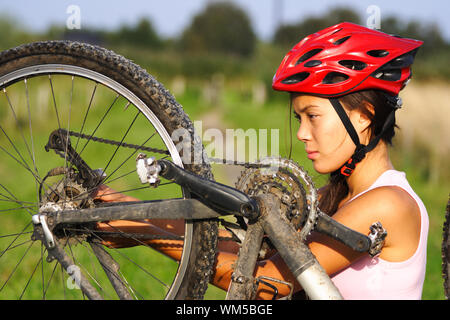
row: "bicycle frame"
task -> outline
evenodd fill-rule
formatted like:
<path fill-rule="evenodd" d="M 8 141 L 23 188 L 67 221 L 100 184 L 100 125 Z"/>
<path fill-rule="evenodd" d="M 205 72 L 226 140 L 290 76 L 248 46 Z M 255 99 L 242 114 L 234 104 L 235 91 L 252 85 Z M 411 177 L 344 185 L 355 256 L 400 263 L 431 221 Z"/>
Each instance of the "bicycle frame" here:
<path fill-rule="evenodd" d="M 212 219 L 231 214 L 248 218 L 249 224 L 226 299 L 252 299 L 257 289 L 255 283 L 262 280 L 254 279 L 253 274 L 263 236 L 267 235 L 310 299 L 342 299 L 341 295 L 293 226 L 281 217 L 279 199 L 272 195 L 264 195 L 253 198 L 231 187 L 205 179 L 181 168 L 166 160 L 160 160 L 161 169 L 160 175 L 188 189 L 195 197 L 190 199 L 174 199 L 110 204 L 106 206 L 97 208 L 54 212 L 45 212 L 33 217 L 35 228 L 40 229 L 41 238 L 47 247 L 50 256 L 59 257 L 63 254 L 53 238 L 52 232 L 60 225 L 83 223 L 92 223 L 108 220 L 174 219 Z M 369 251 L 372 245 L 370 238 L 340 224 L 319 211 L 315 230 L 327 234 L 360 252 Z M 81 278 L 81 287 L 90 298 L 98 298 L 92 287 Z M 72 262 L 67 261 L 67 266 Z"/>

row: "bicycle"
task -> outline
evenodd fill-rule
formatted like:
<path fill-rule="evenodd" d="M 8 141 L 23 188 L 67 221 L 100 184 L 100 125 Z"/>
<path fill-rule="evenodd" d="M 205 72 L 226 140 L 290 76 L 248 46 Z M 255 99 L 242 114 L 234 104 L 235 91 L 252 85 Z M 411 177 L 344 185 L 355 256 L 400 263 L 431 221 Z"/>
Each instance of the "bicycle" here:
<path fill-rule="evenodd" d="M 446 300 L 450 300 L 450 195 L 448 200 L 446 208 L 446 212 L 443 225 L 443 239 L 441 248 L 442 258 L 442 268 L 444 283 L 444 292 Z"/>
<path fill-rule="evenodd" d="M 3 134 L 0 141 L 4 160 L 0 170 L 14 172 L 15 177 L 7 176 L 0 184 L 3 235 L 1 239 L 1 297 L 25 299 L 63 297 L 71 298 L 108 299 L 202 299 L 212 273 L 218 238 L 219 221 L 233 236 L 224 240 L 241 242 L 241 249 L 227 299 L 251 299 L 261 284 L 272 289 L 274 298 L 278 298 L 273 282 L 281 282 L 292 288 L 292 284 L 269 278 L 253 278 L 253 269 L 262 248 L 276 248 L 310 299 L 342 299 L 339 292 L 303 242 L 311 231 L 322 232 L 361 252 L 379 253 L 386 235 L 381 225 L 374 224 L 369 236 L 350 230 L 319 211 L 317 191 L 307 172 L 291 160 L 270 158 L 254 163 L 243 164 L 246 168 L 235 188 L 215 182 L 211 170 L 210 162 L 188 116 L 164 86 L 136 64 L 106 49 L 86 44 L 66 41 L 49 41 L 28 44 L 0 53 L 1 120 L 0 127 Z M 183 236 L 165 236 L 143 232 L 147 219 L 184 219 Z M 144 201 L 105 203 L 96 201 L 94 193 L 101 184 L 115 185 L 118 193 L 131 195 Z M 169 245 L 183 247 L 179 264 L 151 249 L 160 244 L 159 240 L 169 241 Z M 29 254 L 35 261 L 25 266 L 23 261 Z M 236 223 L 223 220 L 224 216 L 235 217 Z M 133 243 L 120 248 L 122 241 Z M 9 262 L 17 257 L 18 263 Z"/>

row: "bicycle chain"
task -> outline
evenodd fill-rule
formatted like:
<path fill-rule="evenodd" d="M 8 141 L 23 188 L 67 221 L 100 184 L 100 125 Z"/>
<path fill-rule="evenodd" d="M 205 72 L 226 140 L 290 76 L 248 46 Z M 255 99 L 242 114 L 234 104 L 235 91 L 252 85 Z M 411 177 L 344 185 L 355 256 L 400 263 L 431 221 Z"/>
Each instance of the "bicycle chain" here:
<path fill-rule="evenodd" d="M 285 159 L 281 159 L 277 157 L 268 157 L 261 160 L 257 163 L 236 161 L 216 158 L 208 158 L 209 163 L 231 165 L 241 166 L 245 168 L 238 180 L 236 184 L 236 188 L 241 191 L 251 195 L 252 191 L 265 189 L 267 185 L 267 177 L 263 179 L 259 179 L 255 170 L 267 169 L 268 170 L 276 164 L 279 168 L 284 168 L 284 175 L 290 175 L 292 180 L 289 184 L 292 188 L 292 181 L 299 180 L 303 180 L 309 188 L 314 188 L 313 181 L 304 169 L 291 160 Z M 87 140 L 136 150 L 145 151 L 161 154 L 170 155 L 169 151 L 160 149 L 106 139 L 72 131 L 68 131 L 64 129 L 59 129 L 69 134 L 67 135 Z M 302 211 L 302 216 L 300 220 L 304 220 L 304 211 L 311 208 L 311 202 L 307 206 L 306 201 L 310 202 L 316 199 L 307 199 L 304 188 L 300 186 L 303 199 L 302 208 L 297 204 L 291 203 L 292 208 L 297 205 L 296 211 Z M 282 192 L 285 197 L 281 196 L 280 200 L 286 204 L 286 198 L 298 200 L 299 196 L 293 196 L 294 191 L 290 192 L 278 182 L 273 182 L 274 189 L 282 190 Z M 241 183 L 245 176 L 250 174 L 253 175 L 252 180 L 252 187 L 243 188 L 237 184 Z M 172 237 L 153 235 L 147 235 L 146 239 L 162 239 L 171 238 L 168 240 L 180 240 L 184 238 L 177 236 Z M 299 226 L 299 213 L 297 212 L 288 217 L 292 221 L 298 221 L 293 224 L 298 228 Z M 234 235 L 231 237 L 219 237 L 219 240 L 236 241 L 237 237 Z M 291 168 L 291 172 L 287 173 L 287 168 Z M 316 223 L 313 220 L 312 224 Z M 62 157 L 64 155 L 58 154 Z M 276 173 L 273 177 L 275 179 Z M 297 192 L 299 190 L 297 185 Z M 240 226 L 242 229 L 242 222 Z"/>

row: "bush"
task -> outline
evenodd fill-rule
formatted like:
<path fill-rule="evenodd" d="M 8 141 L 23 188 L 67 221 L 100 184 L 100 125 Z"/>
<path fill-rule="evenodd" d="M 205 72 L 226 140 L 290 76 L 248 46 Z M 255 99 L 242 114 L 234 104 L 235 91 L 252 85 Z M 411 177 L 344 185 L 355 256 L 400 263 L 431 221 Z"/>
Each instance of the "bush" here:
<path fill-rule="evenodd" d="M 203 52 L 207 53 L 212 52 L 222 54 L 232 54 L 249 57 L 253 53 L 256 42 L 256 36 L 251 26 L 249 18 L 243 10 L 228 2 L 216 2 L 211 4 L 201 13 L 194 17 L 192 23 L 184 32 L 180 40 L 180 47 L 184 50 L 191 52 Z"/>

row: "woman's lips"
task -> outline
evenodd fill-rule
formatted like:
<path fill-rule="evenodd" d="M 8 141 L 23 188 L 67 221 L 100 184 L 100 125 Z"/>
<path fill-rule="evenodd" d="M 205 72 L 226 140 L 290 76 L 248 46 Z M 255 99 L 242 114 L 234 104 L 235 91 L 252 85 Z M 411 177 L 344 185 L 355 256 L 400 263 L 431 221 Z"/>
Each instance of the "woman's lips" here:
<path fill-rule="evenodd" d="M 319 152 L 315 151 L 306 151 L 307 153 L 307 157 L 312 160 L 316 158 L 319 154 Z"/>

